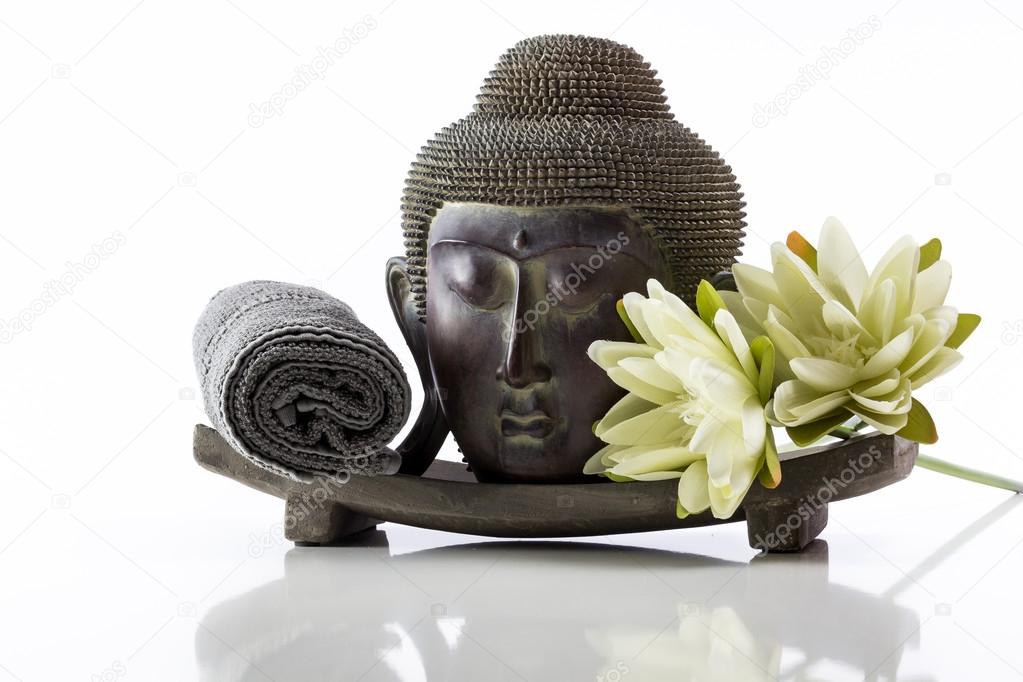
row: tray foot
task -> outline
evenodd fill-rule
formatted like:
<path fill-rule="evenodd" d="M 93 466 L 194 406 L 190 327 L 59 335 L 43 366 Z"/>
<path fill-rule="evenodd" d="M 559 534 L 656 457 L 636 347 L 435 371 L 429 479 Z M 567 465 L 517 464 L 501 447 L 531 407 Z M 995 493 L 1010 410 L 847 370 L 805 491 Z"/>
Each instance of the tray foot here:
<path fill-rule="evenodd" d="M 749 543 L 752 548 L 770 553 L 797 552 L 802 550 L 815 540 L 828 524 L 828 506 L 824 502 L 813 505 L 782 500 L 775 504 L 746 506 L 746 519 Z"/>
<path fill-rule="evenodd" d="M 352 511 L 342 505 L 301 493 L 296 492 L 288 495 L 285 502 L 285 537 L 300 546 L 312 546 L 337 543 L 359 533 L 375 528 L 380 521 Z"/>

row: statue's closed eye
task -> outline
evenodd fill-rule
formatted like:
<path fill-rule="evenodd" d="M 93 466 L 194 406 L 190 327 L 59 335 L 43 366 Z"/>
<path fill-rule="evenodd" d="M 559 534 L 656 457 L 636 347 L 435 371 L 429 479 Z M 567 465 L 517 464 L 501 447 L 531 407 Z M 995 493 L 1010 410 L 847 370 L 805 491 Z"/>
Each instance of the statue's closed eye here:
<path fill-rule="evenodd" d="M 564 257 L 549 266 L 547 287 L 557 298 L 559 307 L 570 313 L 581 314 L 590 311 L 605 298 L 613 297 L 612 288 L 613 277 L 609 279 L 610 263 L 598 262 L 599 269 L 589 267 L 586 257 L 594 253 L 587 250 L 564 250 L 564 255 L 573 257 Z"/>
<path fill-rule="evenodd" d="M 458 269 L 448 280 L 448 288 L 466 304 L 479 310 L 491 311 L 499 309 L 514 298 L 514 275 L 505 264 L 493 262 L 477 262 Z"/>
<path fill-rule="evenodd" d="M 503 306 L 507 299 L 499 294 L 497 290 L 484 291 L 475 287 L 471 287 L 460 286 L 453 283 L 449 285 L 449 289 L 465 303 L 470 306 L 477 309 L 491 311 L 496 310 Z"/>

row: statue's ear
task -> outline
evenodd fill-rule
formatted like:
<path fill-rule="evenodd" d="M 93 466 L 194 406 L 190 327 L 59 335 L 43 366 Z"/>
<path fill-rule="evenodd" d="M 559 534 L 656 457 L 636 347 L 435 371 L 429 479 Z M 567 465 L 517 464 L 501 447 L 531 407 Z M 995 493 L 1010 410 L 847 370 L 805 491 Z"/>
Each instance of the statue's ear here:
<path fill-rule="evenodd" d="M 406 259 L 402 257 L 391 257 L 386 264 L 386 283 L 388 298 L 395 319 L 418 365 L 424 360 L 428 361 L 426 348 L 425 325 L 419 317 L 412 294 Z"/>
<path fill-rule="evenodd" d="M 392 257 L 386 263 L 386 285 L 389 302 L 396 321 L 415 360 L 424 392 L 424 402 L 419 416 L 403 442 L 394 450 L 403 458 L 399 473 L 417 475 L 424 473 L 436 456 L 447 436 L 448 428 L 442 412 L 439 397 L 432 377 L 426 339 L 426 323 L 420 319 L 412 294 L 406 259 L 402 257 Z"/>
<path fill-rule="evenodd" d="M 725 271 L 721 271 L 714 275 L 710 280 L 711 285 L 717 290 L 722 291 L 729 291 L 736 292 L 737 288 L 734 277 L 730 269 Z"/>

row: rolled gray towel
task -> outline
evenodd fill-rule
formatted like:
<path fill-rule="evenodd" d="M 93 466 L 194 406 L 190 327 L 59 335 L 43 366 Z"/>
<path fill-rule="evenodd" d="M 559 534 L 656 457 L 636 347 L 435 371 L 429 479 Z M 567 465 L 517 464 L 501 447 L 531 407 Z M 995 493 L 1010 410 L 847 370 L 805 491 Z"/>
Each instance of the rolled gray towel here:
<path fill-rule="evenodd" d="M 375 333 L 361 323 L 348 305 L 315 288 L 268 281 L 253 281 L 226 288 L 214 296 L 199 319 L 193 337 L 194 358 L 206 411 L 214 426 L 235 449 L 262 467 L 297 480 L 310 480 L 314 475 L 341 476 L 350 473 L 369 475 L 396 473 L 401 458 L 386 447 L 408 419 L 411 399 L 408 381 L 397 358 Z"/>

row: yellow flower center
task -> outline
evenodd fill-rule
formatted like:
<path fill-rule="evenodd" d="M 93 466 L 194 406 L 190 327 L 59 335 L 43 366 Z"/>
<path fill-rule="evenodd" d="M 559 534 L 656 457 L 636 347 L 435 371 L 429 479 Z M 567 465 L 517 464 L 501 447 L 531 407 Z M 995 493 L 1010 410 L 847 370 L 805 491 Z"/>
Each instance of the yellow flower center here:
<path fill-rule="evenodd" d="M 855 333 L 845 338 L 841 338 L 834 336 L 814 336 L 808 338 L 806 344 L 814 356 L 828 359 L 849 367 L 860 368 L 877 352 L 876 348 L 859 344 L 860 334 Z"/>

